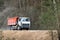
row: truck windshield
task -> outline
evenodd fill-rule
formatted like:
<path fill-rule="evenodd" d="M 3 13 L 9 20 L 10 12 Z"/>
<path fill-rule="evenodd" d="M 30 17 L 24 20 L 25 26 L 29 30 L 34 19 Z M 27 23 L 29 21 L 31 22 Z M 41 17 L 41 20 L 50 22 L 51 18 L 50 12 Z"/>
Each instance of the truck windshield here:
<path fill-rule="evenodd" d="M 22 18 L 21 21 L 30 21 L 30 19 L 28 18 Z"/>

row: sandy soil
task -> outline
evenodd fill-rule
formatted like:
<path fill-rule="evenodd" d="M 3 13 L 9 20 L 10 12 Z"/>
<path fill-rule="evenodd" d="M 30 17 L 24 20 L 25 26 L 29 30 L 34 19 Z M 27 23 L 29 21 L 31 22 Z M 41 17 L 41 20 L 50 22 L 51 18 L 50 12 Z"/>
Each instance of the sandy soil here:
<path fill-rule="evenodd" d="M 3 31 L 3 38 L 4 36 L 3 40 L 52 40 L 52 36 L 51 31 L 43 31 L 45 30 L 38 31 L 40 30 L 36 31 L 31 31 L 33 30 L 25 31 L 27 30 L 22 31 L 18 31 L 14 30 L 16 31 L 10 30 L 12 31 Z"/>

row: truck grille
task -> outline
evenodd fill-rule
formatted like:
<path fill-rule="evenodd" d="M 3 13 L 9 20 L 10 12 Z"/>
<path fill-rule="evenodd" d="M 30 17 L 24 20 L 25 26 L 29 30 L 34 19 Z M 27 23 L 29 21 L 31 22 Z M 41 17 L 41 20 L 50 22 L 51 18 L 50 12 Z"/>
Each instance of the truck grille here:
<path fill-rule="evenodd" d="M 29 28 L 29 24 L 22 24 L 23 28 Z"/>

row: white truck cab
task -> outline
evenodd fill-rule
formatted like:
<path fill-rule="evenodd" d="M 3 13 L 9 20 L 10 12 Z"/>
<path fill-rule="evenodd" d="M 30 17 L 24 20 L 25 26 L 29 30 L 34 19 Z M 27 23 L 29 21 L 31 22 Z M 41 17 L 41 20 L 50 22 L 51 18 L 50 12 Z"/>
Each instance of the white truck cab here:
<path fill-rule="evenodd" d="M 28 17 L 19 17 L 18 22 L 19 27 L 21 28 L 25 28 L 29 29 L 30 27 L 30 18 Z"/>

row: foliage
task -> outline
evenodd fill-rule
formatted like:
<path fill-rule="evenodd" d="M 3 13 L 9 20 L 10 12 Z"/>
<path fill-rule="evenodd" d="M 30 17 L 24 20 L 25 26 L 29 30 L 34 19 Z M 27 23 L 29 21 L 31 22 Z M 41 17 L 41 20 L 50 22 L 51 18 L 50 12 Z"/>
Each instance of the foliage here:
<path fill-rule="evenodd" d="M 4 4 L 4 0 L 0 0 L 0 7 Z"/>
<path fill-rule="evenodd" d="M 21 13 L 23 16 L 27 16 L 31 18 L 31 23 L 32 25 L 31 25 L 31 29 L 58 29 L 58 27 L 57 27 L 57 18 L 59 19 L 59 23 L 60 23 L 60 0 L 55 0 L 56 1 L 56 4 L 55 4 L 57 6 L 56 8 L 58 9 L 54 11 L 54 5 L 53 5 L 53 0 L 19 0 L 19 1 L 18 0 L 14 0 L 12 1 L 12 0 L 6 0 L 7 3 L 7 5 L 6 5 L 8 7 L 10 6 L 10 7 L 15 7 L 16 4 L 16 9 L 18 5 L 18 9 L 12 12 L 11 12 L 9 14 L 11 14 L 12 16 L 16 16 L 17 15 L 17 16 L 21 16 Z M 0 23 L 2 23 L 2 24 L 0 24 L 0 25 L 4 25 L 5 26 L 3 22 L 4 21 L 4 18 L 2 19 L 2 17 L 1 17 L 1 20 L 3 20 L 2 22 L 0 22 Z M 8 14 L 8 12 L 6 12 L 6 15 L 4 15 L 4 17 L 10 16 L 10 15 L 7 15 Z M 0 0 L 0 5 L 3 4 L 3 0 Z M 55 16 L 58 14 L 59 15 L 59 18 Z M 57 11 L 57 13 L 54 12 Z M 8 1 L 10 1 L 8 2 Z M 12 5 L 14 5 L 12 6 Z M 17 12 L 16 12 L 17 11 Z M 5 19 L 6 19 L 6 18 Z"/>

